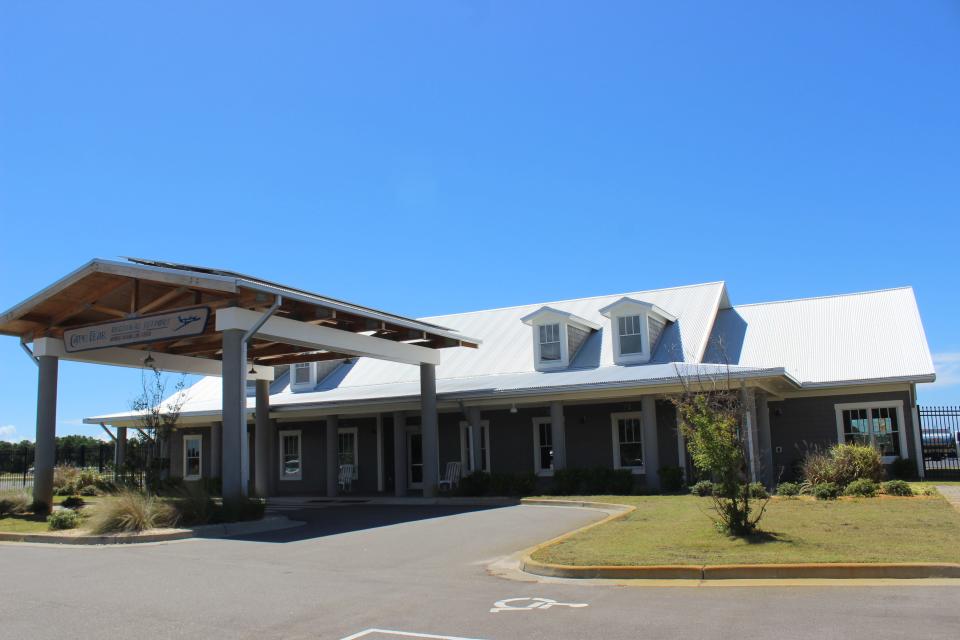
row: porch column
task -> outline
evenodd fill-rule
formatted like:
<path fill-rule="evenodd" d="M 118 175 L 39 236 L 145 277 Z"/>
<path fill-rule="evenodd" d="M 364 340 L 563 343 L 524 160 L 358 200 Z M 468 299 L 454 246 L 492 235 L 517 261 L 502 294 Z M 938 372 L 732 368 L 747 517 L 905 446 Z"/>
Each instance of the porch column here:
<path fill-rule="evenodd" d="M 338 450 L 338 416 L 327 416 L 325 428 L 326 440 L 326 492 L 328 497 L 336 497 L 338 493 L 339 465 Z"/>
<path fill-rule="evenodd" d="M 121 472 L 126 463 L 127 433 L 127 427 L 117 427 L 114 457 L 114 473 L 116 474 Z"/>
<path fill-rule="evenodd" d="M 677 430 L 678 465 L 682 471 L 685 482 L 690 482 L 691 476 L 687 466 L 687 456 L 686 441 L 678 421 Z"/>
<path fill-rule="evenodd" d="M 185 470 L 183 467 L 183 435 L 181 431 L 171 429 L 168 434 L 167 441 L 167 445 L 169 464 L 169 473 L 171 478 L 183 478 L 185 474 Z"/>
<path fill-rule="evenodd" d="M 270 404 L 270 381 L 257 379 L 256 384 L 256 399 L 254 440 L 255 444 L 254 467 L 254 484 L 255 494 L 259 497 L 267 497 L 270 491 L 269 478 L 270 458 L 269 454 L 270 438 L 270 422 L 269 418 Z"/>
<path fill-rule="evenodd" d="M 756 402 L 755 389 L 744 386 L 741 387 L 740 396 L 743 418 L 742 427 L 746 435 L 747 457 L 749 478 L 750 482 L 757 482 L 759 475 L 758 436 L 756 414 Z"/>
<path fill-rule="evenodd" d="M 567 465 L 565 439 L 565 420 L 562 402 L 550 402 L 551 432 L 553 452 L 553 470 L 565 469 Z"/>
<path fill-rule="evenodd" d="M 772 489 L 776 480 L 775 475 L 768 403 L 768 394 L 764 391 L 757 390 L 756 395 L 756 426 L 758 437 L 759 467 L 759 478 L 768 488 Z"/>
<path fill-rule="evenodd" d="M 658 429 L 656 411 L 656 400 L 654 396 L 643 396 L 641 400 L 644 469 L 647 487 L 656 490 L 660 488 L 659 469 L 660 465 L 659 459 Z"/>
<path fill-rule="evenodd" d="M 436 378 L 435 365 L 421 362 L 420 369 L 421 397 L 421 414 L 423 465 L 423 497 L 434 497 L 439 477 L 438 468 L 439 464 L 438 455 L 438 421 L 436 397 Z"/>
<path fill-rule="evenodd" d="M 393 412 L 394 453 L 394 464 L 395 496 L 402 497 L 407 495 L 407 442 L 405 424 L 405 414 L 401 412 Z"/>
<path fill-rule="evenodd" d="M 481 410 L 477 407 L 469 407 L 467 411 L 468 422 L 471 427 L 471 440 L 470 447 L 472 455 L 471 465 L 474 472 L 482 471 L 483 467 L 482 443 L 481 432 L 482 427 L 481 420 Z"/>
<path fill-rule="evenodd" d="M 58 360 L 57 356 L 38 356 L 38 385 L 33 494 L 34 502 L 49 510 L 53 503 L 53 479 L 56 453 L 55 447 Z"/>
<path fill-rule="evenodd" d="M 248 444 L 246 410 L 246 365 L 244 331 L 239 329 L 227 329 L 222 332 L 223 338 L 222 375 L 223 421 L 222 444 L 222 492 L 224 500 L 236 500 L 246 497 L 248 490 Z"/>
<path fill-rule="evenodd" d="M 211 425 L 210 433 L 211 437 L 210 472 L 210 478 L 221 478 L 222 442 L 222 423 L 216 422 Z"/>

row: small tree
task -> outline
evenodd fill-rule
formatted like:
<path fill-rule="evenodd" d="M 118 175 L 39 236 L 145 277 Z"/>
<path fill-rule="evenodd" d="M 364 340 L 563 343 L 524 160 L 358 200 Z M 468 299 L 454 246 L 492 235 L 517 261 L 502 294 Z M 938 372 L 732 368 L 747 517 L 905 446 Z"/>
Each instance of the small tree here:
<path fill-rule="evenodd" d="M 141 437 L 142 443 L 146 450 L 146 484 L 154 492 L 159 491 L 161 482 L 169 477 L 170 465 L 169 447 L 171 431 L 176 427 L 187 395 L 185 391 L 186 377 L 182 374 L 176 381 L 168 398 L 168 381 L 160 370 L 151 367 L 141 371 L 141 393 L 131 403 L 132 410 L 137 414 L 141 431 L 147 436 Z"/>
<path fill-rule="evenodd" d="M 752 504 L 748 471 L 747 445 L 740 425 L 745 424 L 745 413 L 739 394 L 729 388 L 729 383 L 706 388 L 694 389 L 688 381 L 684 380 L 685 393 L 675 403 L 677 407 L 679 427 L 687 442 L 693 463 L 699 471 L 711 477 L 717 487 L 713 495 L 714 507 L 719 519 L 715 522 L 718 528 L 732 535 L 743 536 L 754 532 L 767 506 L 766 500 L 756 507 Z"/>

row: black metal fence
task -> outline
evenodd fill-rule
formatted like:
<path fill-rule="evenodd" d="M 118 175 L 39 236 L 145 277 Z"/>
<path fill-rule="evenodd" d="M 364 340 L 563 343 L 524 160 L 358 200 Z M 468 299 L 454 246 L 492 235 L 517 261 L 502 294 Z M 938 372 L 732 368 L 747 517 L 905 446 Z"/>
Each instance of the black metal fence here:
<path fill-rule="evenodd" d="M 97 472 L 102 477 L 116 483 L 143 487 L 145 480 L 145 472 L 147 465 L 147 447 L 142 446 L 136 441 L 130 441 L 127 447 L 124 466 L 116 470 L 114 463 L 114 443 L 103 443 L 99 445 L 57 446 L 55 454 L 56 466 L 70 466 Z M 35 452 L 32 446 L 17 447 L 0 450 L 0 491 L 21 489 L 30 490 L 33 485 L 33 472 Z"/>
<path fill-rule="evenodd" d="M 929 478 L 945 478 L 960 477 L 960 406 L 920 406 L 918 409 L 925 474 Z"/>

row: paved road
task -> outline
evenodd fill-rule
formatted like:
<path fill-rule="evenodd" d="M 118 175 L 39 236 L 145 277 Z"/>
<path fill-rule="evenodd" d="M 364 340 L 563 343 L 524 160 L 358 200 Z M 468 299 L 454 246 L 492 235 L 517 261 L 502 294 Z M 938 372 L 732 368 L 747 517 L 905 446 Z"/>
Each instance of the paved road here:
<path fill-rule="evenodd" d="M 238 540 L 194 540 L 146 546 L 91 548 L 0 545 L 0 638 L 269 638 L 312 638 L 380 640 L 435 636 L 493 640 L 521 639 L 752 638 L 898 638 L 960 638 L 960 586 L 649 588 L 513 581 L 487 574 L 487 563 L 601 516 L 598 512 L 550 507 L 522 506 L 473 511 L 443 507 L 378 507 L 353 505 L 306 510 L 288 515 L 309 521 L 305 527 Z M 490 613 L 496 600 L 543 597 L 563 603 L 589 604 L 582 608 L 555 607 Z M 429 635 L 416 636 L 363 631 L 373 628 Z"/>

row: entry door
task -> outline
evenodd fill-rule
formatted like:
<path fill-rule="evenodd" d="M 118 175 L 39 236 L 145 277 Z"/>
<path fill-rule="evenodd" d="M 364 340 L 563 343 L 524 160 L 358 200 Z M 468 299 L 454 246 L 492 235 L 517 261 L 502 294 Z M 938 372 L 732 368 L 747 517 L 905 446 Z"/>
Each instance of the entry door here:
<path fill-rule="evenodd" d="M 408 487 L 412 489 L 421 489 L 423 485 L 423 460 L 422 435 L 420 431 L 408 431 L 407 436 L 408 479 Z"/>

